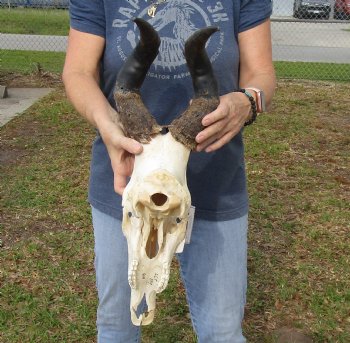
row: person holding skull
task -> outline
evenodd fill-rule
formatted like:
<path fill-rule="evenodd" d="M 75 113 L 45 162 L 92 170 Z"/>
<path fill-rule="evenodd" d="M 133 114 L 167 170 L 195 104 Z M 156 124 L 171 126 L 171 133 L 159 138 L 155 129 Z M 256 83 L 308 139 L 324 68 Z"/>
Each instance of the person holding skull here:
<path fill-rule="evenodd" d="M 187 108 L 196 91 L 183 52 L 186 40 L 199 29 L 212 25 L 217 26 L 220 31 L 207 40 L 206 49 L 217 82 L 218 104 L 200 117 L 201 129 L 194 138 L 194 152 L 190 155 L 187 170 L 187 180 L 192 202 L 196 209 L 191 241 L 178 256 L 194 329 L 200 343 L 246 343 L 242 330 L 247 282 L 247 256 L 248 200 L 244 164 L 243 127 L 252 123 L 271 101 L 275 87 L 275 76 L 272 62 L 270 20 L 272 5 L 270 0 L 241 0 L 212 2 L 203 0 L 127 1 L 95 1 L 70 0 L 71 26 L 63 79 L 68 97 L 76 108 L 98 131 L 93 145 L 89 194 L 92 212 L 95 240 L 95 262 L 99 305 L 97 315 L 98 343 L 140 342 L 140 328 L 132 324 L 129 310 L 130 288 L 128 282 L 128 258 L 127 243 L 121 228 L 122 210 L 121 197 L 133 170 L 135 156 L 141 155 L 144 145 L 136 139 L 125 136 L 126 129 L 119 119 L 118 104 L 114 97 L 116 78 L 126 59 L 137 48 L 138 30 L 133 17 L 144 18 L 160 35 L 159 51 L 146 72 L 140 91 L 143 103 L 159 125 L 166 127 Z"/>

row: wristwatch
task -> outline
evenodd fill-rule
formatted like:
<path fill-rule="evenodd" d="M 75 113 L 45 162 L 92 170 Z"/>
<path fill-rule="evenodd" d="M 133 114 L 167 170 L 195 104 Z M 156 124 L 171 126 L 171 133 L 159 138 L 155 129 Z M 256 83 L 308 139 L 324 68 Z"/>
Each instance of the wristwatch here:
<path fill-rule="evenodd" d="M 262 90 L 252 87 L 245 87 L 245 89 L 251 90 L 255 92 L 256 94 L 256 101 L 257 113 L 262 113 L 266 111 L 266 105 L 264 92 Z"/>

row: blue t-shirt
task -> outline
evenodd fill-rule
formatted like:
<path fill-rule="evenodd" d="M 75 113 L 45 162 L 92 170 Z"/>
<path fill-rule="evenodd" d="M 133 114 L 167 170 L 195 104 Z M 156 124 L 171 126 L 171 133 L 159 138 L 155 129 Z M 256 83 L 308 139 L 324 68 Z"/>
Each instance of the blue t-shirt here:
<path fill-rule="evenodd" d="M 145 19 L 157 30 L 161 40 L 159 54 L 150 68 L 141 90 L 144 103 L 160 125 L 168 124 L 186 109 L 193 95 L 192 82 L 183 54 L 184 41 L 198 29 L 212 25 L 220 27 L 220 31 L 212 36 L 207 45 L 207 52 L 212 64 L 219 86 L 220 96 L 238 88 L 239 60 L 238 33 L 251 28 L 261 23 L 272 14 L 272 0 L 235 0 L 231 1 L 181 0 L 169 0 L 159 6 L 154 18 L 148 17 L 147 10 L 153 1 L 137 0 L 70 0 L 70 11 L 71 27 L 77 30 L 105 37 L 106 44 L 101 63 L 101 88 L 111 105 L 115 108 L 113 93 L 117 72 L 138 42 L 139 32 L 132 19 L 138 17 Z M 246 187 L 245 170 L 243 151 L 242 133 L 238 133 L 228 144 L 217 151 L 210 153 L 191 153 L 187 170 L 188 185 L 192 199 L 192 203 L 196 208 L 196 217 L 209 220 L 229 220 L 245 215 L 248 210 L 248 199 Z M 106 147 L 98 134 L 93 145 L 89 191 L 89 202 L 96 208 L 117 218 L 122 219 L 121 197 L 114 192 L 112 168 Z"/>

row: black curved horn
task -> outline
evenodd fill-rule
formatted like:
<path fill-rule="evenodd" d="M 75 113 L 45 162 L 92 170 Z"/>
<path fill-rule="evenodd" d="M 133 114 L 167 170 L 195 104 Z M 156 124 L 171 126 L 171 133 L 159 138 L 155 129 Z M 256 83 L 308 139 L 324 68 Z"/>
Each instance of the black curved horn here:
<path fill-rule="evenodd" d="M 146 143 L 150 142 L 151 138 L 160 132 L 161 128 L 157 123 L 153 116 L 148 111 L 143 102 L 139 91 L 150 67 L 157 55 L 160 44 L 160 39 L 157 32 L 149 23 L 142 19 L 138 18 L 134 19 L 140 31 L 140 40 L 137 45 L 120 70 L 117 77 L 114 95 L 119 116 L 115 119 L 122 127 L 125 135 L 142 143 Z"/>
<path fill-rule="evenodd" d="M 204 28 L 197 31 L 191 36 L 187 40 L 185 44 L 185 58 L 192 78 L 195 97 L 214 97 L 218 96 L 218 87 L 216 79 L 213 72 L 212 66 L 205 49 L 206 43 L 212 34 L 220 30 L 217 27 L 212 26 Z"/>
<path fill-rule="evenodd" d="M 156 58 L 160 44 L 160 39 L 156 30 L 146 21 L 140 18 L 137 18 L 133 20 L 138 26 L 140 33 L 140 40 L 130 56 L 127 59 L 117 76 L 116 87 L 125 90 L 139 90 L 153 61 Z"/>
<path fill-rule="evenodd" d="M 169 130 L 175 139 L 193 151 L 197 145 L 195 138 L 199 132 L 203 130 L 202 120 L 205 115 L 215 110 L 219 104 L 218 85 L 208 56 L 205 49 L 205 45 L 211 35 L 219 29 L 215 27 L 208 27 L 195 32 L 185 43 L 185 56 L 192 79 L 194 91 L 194 98 L 188 109 L 179 117 L 175 119 L 169 127 Z"/>

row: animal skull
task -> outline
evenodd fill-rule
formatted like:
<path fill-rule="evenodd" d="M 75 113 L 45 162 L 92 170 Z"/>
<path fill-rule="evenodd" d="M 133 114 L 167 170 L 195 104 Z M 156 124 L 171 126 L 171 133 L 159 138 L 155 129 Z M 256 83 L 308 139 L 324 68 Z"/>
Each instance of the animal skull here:
<path fill-rule="evenodd" d="M 118 109 L 118 120 L 126 135 L 143 143 L 143 152 L 135 157 L 134 169 L 130 180 L 123 194 L 123 218 L 122 229 L 128 243 L 128 279 L 131 289 L 130 311 L 133 325 L 147 325 L 153 321 L 156 301 L 156 294 L 164 290 L 168 282 L 172 258 L 185 237 L 191 201 L 186 179 L 186 170 L 190 151 L 196 147 L 195 137 L 203 128 L 201 122 L 203 116 L 216 108 L 219 101 L 216 81 L 213 75 L 210 63 L 205 51 L 205 44 L 213 32 L 218 30 L 214 27 L 199 30 L 185 42 L 185 56 L 193 81 L 195 96 L 189 108 L 169 126 L 164 128 L 160 127 L 149 113 L 141 100 L 139 90 L 150 66 L 157 55 L 160 42 L 159 36 L 150 24 L 141 19 L 134 19 L 140 30 L 140 41 L 119 72 L 116 85 L 115 98 Z M 138 308 L 144 297 L 147 304 L 147 311 L 138 315 Z"/>
<path fill-rule="evenodd" d="M 131 288 L 131 315 L 133 324 L 147 324 L 152 322 L 154 315 L 156 293 L 163 291 L 167 285 L 170 271 L 170 264 L 177 247 L 185 239 L 187 220 L 191 202 L 186 180 L 186 167 L 190 151 L 183 145 L 175 140 L 170 133 L 156 136 L 149 144 L 145 144 L 143 153 L 135 157 L 134 171 L 123 195 L 123 230 L 128 242 L 129 264 L 129 273 L 128 277 Z M 137 317 L 137 308 L 145 294 L 149 314 Z"/>

